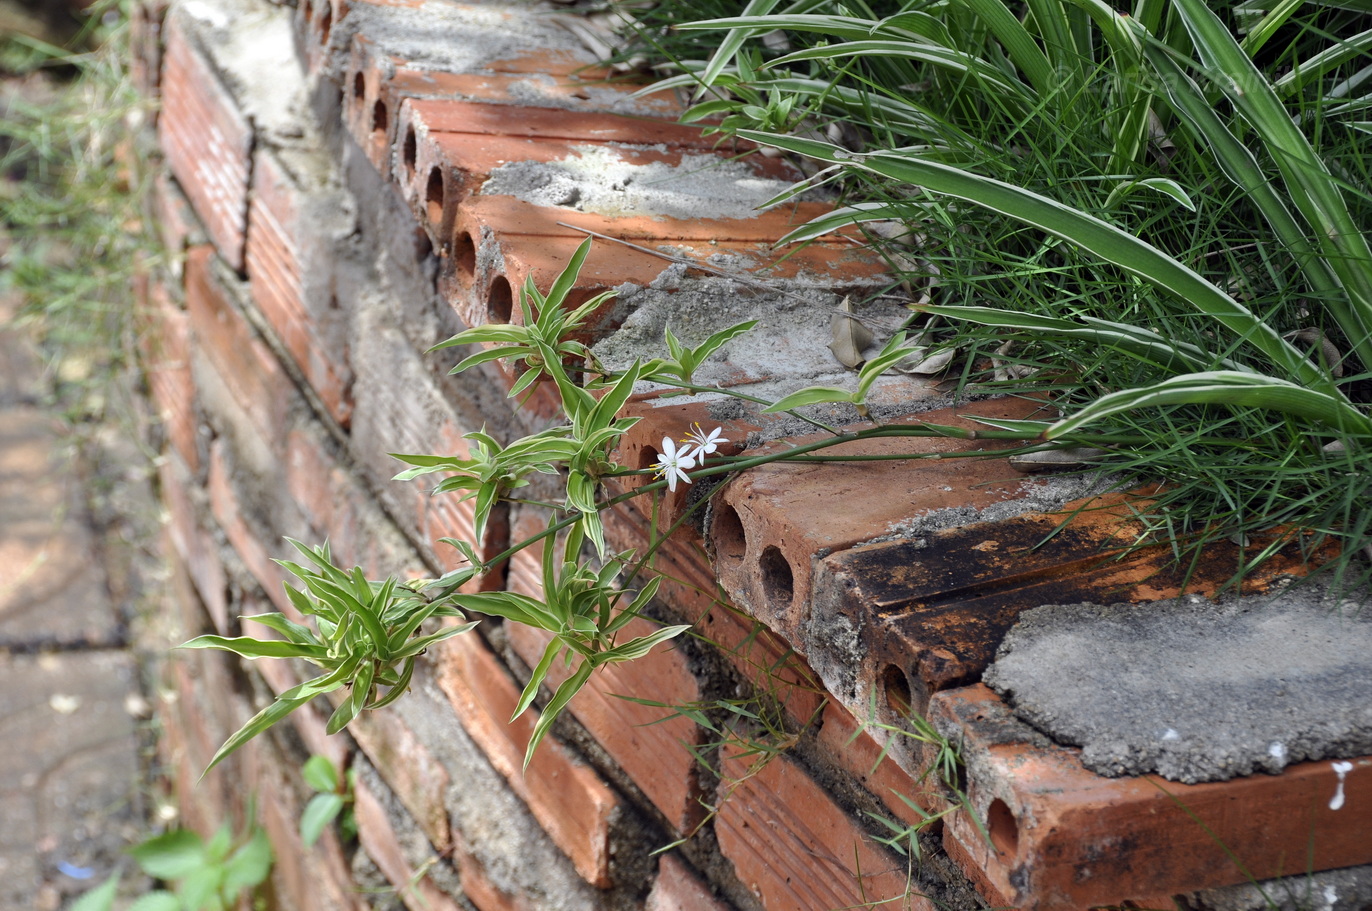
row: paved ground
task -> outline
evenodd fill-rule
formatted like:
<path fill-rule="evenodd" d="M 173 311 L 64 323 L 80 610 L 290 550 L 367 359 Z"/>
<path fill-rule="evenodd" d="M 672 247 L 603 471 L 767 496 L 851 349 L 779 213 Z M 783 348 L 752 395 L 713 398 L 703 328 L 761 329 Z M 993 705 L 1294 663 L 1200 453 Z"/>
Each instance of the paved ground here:
<path fill-rule="evenodd" d="M 42 361 L 27 334 L 13 324 L 11 309 L 0 299 L 0 695 L 0 908 L 56 911 L 126 861 L 120 851 L 146 833 L 146 796 L 140 768 L 139 719 L 147 715 L 135 655 L 127 646 L 127 574 L 106 572 L 107 549 L 94 531 L 89 465 L 77 452 L 74 435 L 49 412 Z"/>

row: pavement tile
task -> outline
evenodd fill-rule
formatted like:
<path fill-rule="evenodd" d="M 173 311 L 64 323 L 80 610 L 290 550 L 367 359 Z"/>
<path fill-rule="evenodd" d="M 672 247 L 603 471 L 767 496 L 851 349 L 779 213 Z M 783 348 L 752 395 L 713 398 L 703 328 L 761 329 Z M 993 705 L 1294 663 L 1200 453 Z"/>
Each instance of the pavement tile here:
<path fill-rule="evenodd" d="M 0 655 L 0 692 L 7 694 L 0 716 L 0 774 L 0 832 L 0 908 L 56 907 L 54 898 L 78 895 L 108 876 L 123 860 L 122 851 L 143 829 L 134 721 L 125 708 L 125 697 L 135 695 L 136 665 L 130 653 L 103 650 L 39 655 Z"/>

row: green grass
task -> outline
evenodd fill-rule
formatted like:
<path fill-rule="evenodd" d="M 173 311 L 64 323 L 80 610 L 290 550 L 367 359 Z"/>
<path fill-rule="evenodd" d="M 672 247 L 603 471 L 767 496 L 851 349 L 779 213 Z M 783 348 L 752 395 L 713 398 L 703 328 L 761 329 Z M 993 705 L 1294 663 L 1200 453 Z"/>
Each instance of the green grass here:
<path fill-rule="evenodd" d="M 1050 392 L 1065 420 L 1042 428 L 1047 439 L 1081 428 L 1145 442 L 1111 447 L 1101 465 L 1136 482 L 1165 479 L 1170 488 L 1147 517 L 1157 539 L 1173 541 L 1179 560 L 1194 560 L 1198 545 L 1289 525 L 1312 529 L 1306 547 L 1334 537 L 1345 549 L 1332 568 L 1348 583 L 1367 579 L 1372 532 L 1372 475 L 1365 470 L 1372 442 L 1372 257 L 1366 239 L 1372 216 L 1367 134 L 1372 106 L 1372 13 L 1345 3 L 1286 4 L 1270 14 L 1188 0 L 1136 0 L 1126 17 L 1090 0 L 965 0 L 957 4 L 755 0 L 724 16 L 657 32 L 661 67 L 699 102 L 688 118 L 724 118 L 719 130 L 792 152 L 842 195 L 846 209 L 790 237 L 801 242 L 854 222 L 902 222 L 916 241 L 904 247 L 873 231 L 872 239 L 916 290 L 926 292 L 910 323 L 960 353 L 950 372 L 963 385 L 1015 394 Z M 668 1 L 653 13 L 662 20 L 689 15 L 697 5 Z M 1235 571 L 1239 577 L 1268 553 L 1253 549 Z"/>
<path fill-rule="evenodd" d="M 73 54 L 21 36 L 0 36 L 0 65 L 4 79 L 0 105 L 0 293 L 19 303 L 14 316 L 34 333 L 42 345 L 58 395 L 73 418 L 85 420 L 104 410 L 106 382 L 132 363 L 129 349 L 133 278 L 138 267 L 148 265 L 151 247 L 144 235 L 138 204 L 141 176 L 116 156 L 120 143 L 127 140 L 142 109 L 129 84 L 121 55 L 125 27 L 117 3 L 107 2 L 93 6 L 88 38 L 97 50 Z"/>

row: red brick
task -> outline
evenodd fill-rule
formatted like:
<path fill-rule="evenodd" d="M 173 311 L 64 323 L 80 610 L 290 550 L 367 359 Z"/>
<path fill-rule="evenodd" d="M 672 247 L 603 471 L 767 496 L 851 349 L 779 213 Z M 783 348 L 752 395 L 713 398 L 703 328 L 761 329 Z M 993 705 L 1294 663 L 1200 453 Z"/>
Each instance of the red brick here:
<path fill-rule="evenodd" d="M 1049 603 L 1145 601 L 1179 596 L 1182 591 L 1212 595 L 1226 586 L 1240 559 L 1237 545 L 1223 541 L 1207 548 L 1207 559 L 1196 566 L 1174 560 L 1168 544 L 1136 547 L 1147 531 L 1135 516 L 1147 503 L 1138 493 L 1105 495 L 1068 503 L 1052 512 L 1025 512 L 1008 519 L 972 523 L 890 542 L 854 547 L 817 560 L 809 606 L 817 625 L 845 627 L 855 644 L 833 648 L 823 636 L 811 636 L 805 648 L 816 667 L 842 667 L 850 682 L 842 689 L 871 698 L 881 720 L 894 723 L 911 713 L 923 713 L 931 693 L 976 682 L 1022 611 Z M 1291 541 L 1244 579 L 1244 591 L 1262 591 L 1280 577 L 1303 575 L 1326 555 L 1301 553 L 1300 541 Z M 1271 542 L 1254 541 L 1254 552 Z"/>
<path fill-rule="evenodd" d="M 454 845 L 446 805 L 446 792 L 451 783 L 450 775 L 396 713 L 383 710 L 362 713 L 348 728 L 370 760 L 434 846 L 441 852 L 446 852 Z"/>
<path fill-rule="evenodd" d="M 589 883 L 602 889 L 611 885 L 609 824 L 618 800 L 592 769 L 575 759 L 557 739 L 549 734 L 541 743 L 526 772 L 522 767 L 524 754 L 536 717 L 532 710 L 514 721 L 510 720 L 521 689 L 475 633 L 451 638 L 434 652 L 439 665 L 439 683 L 453 705 L 466 730 L 560 848 L 569 856 L 580 875 Z"/>
<path fill-rule="evenodd" d="M 702 136 L 699 127 L 669 121 L 607 113 L 546 107 L 519 107 L 448 100 L 415 99 L 411 103 L 414 118 L 432 132 L 483 134 L 544 139 L 621 143 L 646 146 L 664 143 L 674 146 L 707 150 L 715 148 L 716 139 Z"/>
<path fill-rule="evenodd" d="M 504 135 L 500 132 L 477 131 L 445 132 L 430 128 L 422 112 L 434 110 L 432 105 L 416 110 L 414 101 L 408 99 L 401 107 L 397 133 L 396 178 L 405 197 L 439 248 L 448 245 L 459 206 L 481 187 L 494 170 L 507 163 L 527 161 L 552 162 L 575 158 L 591 147 L 608 149 L 627 163 L 637 165 L 661 164 L 679 165 L 685 152 L 680 146 L 610 144 L 597 140 Z M 740 160 L 760 177 L 792 181 L 804 176 L 781 159 L 753 155 Z M 488 110 L 490 105 L 481 105 L 477 110 Z"/>
<path fill-rule="evenodd" d="M 779 702 L 793 722 L 804 724 L 817 718 L 825 697 L 823 687 L 797 651 L 763 625 L 720 598 L 710 563 L 695 529 L 684 527 L 660 544 L 648 569 L 664 578 L 658 597 L 686 622 L 694 622 L 696 633 L 720 650 L 726 659 L 762 694 Z M 601 512 L 607 539 L 613 550 L 642 549 L 649 544 L 646 530 L 652 525 L 648 515 L 640 511 L 640 501 L 630 501 Z"/>
<path fill-rule="evenodd" d="M 744 756 L 736 747 L 726 746 L 721 763 L 721 803 L 715 826 L 721 852 L 733 862 L 737 876 L 768 911 L 829 911 L 885 902 L 882 907 L 934 911 L 934 904 L 912 891 L 908 882 L 906 861 L 871 841 L 858 825 L 802 769 L 785 755 L 777 755 L 758 769 L 755 757 Z"/>
<path fill-rule="evenodd" d="M 169 165 L 223 258 L 236 270 L 242 271 L 253 127 L 196 43 L 178 12 L 172 11 L 166 19 L 164 72 L 162 82 L 162 108 L 159 121 L 161 142 Z"/>
<path fill-rule="evenodd" d="M 461 905 L 443 891 L 423 872 L 412 868 L 383 807 L 377 798 L 360 780 L 355 787 L 355 810 L 361 846 L 395 888 L 405 905 L 413 911 L 461 911 Z"/>
<path fill-rule="evenodd" d="M 330 44 L 333 36 L 333 27 L 341 20 L 346 9 L 345 0 L 299 0 L 293 21 L 307 74 L 314 74 L 320 71 L 328 61 Z"/>
<path fill-rule="evenodd" d="M 170 273 L 180 282 L 184 271 L 183 259 L 190 246 L 208 243 L 196 212 L 176 181 L 167 171 L 160 171 L 153 179 L 150 190 L 153 215 L 162 244 L 168 254 L 168 265 Z"/>
<path fill-rule="evenodd" d="M 187 314 L 173 304 L 163 284 L 155 280 L 149 282 L 148 299 L 139 314 L 139 345 L 143 371 L 148 383 L 150 394 L 173 450 L 179 455 L 192 474 L 198 474 L 200 467 L 200 434 L 195 412 L 195 391 L 190 368 L 189 324 Z"/>
<path fill-rule="evenodd" d="M 687 717 L 669 718 L 673 706 L 690 704 L 700 700 L 699 686 L 684 657 L 670 645 L 660 646 L 641 659 L 607 666 L 597 671 L 569 708 L 595 739 L 645 793 L 678 834 L 689 833 L 702 817 L 695 756 L 690 748 L 700 744 L 699 730 Z M 508 633 L 512 647 L 529 666 L 537 664 L 553 634 L 533 627 L 510 623 Z M 621 641 L 651 633 L 658 627 L 638 618 L 625 627 Z M 549 687 L 554 690 L 571 672 L 559 661 L 549 673 Z M 634 697 L 666 703 L 666 709 L 644 705 L 621 697 Z"/>
<path fill-rule="evenodd" d="M 230 544 L 241 561 L 274 604 L 275 608 L 299 622 L 303 619 L 284 592 L 283 582 L 294 577 L 273 561 L 266 545 L 245 521 L 224 454 L 224 439 L 219 439 L 211 446 L 207 486 L 212 514 Z"/>
<path fill-rule="evenodd" d="M 160 489 L 168 515 L 167 531 L 173 550 L 180 556 L 216 633 L 225 634 L 228 630 L 227 580 L 213 539 L 202 527 L 190 492 L 195 486 L 190 475 L 175 453 L 167 453 L 158 468 Z"/>
<path fill-rule="evenodd" d="M 298 392 L 270 350 L 257 336 L 238 307 L 222 276 L 215 272 L 213 252 L 208 247 L 197 247 L 188 254 L 186 268 L 186 298 L 194 349 L 204 354 L 257 431 L 270 447 L 278 450 L 287 428 L 287 413 Z"/>
<path fill-rule="evenodd" d="M 787 639 L 800 644 L 809 619 L 813 559 L 889 533 L 893 525 L 917 515 L 949 507 L 982 508 L 1017 497 L 1024 482 L 1000 460 L 959 458 L 809 464 L 778 462 L 750 470 L 731 481 L 717 498 L 710 532 L 715 568 L 721 584 L 734 600 Z M 825 455 L 918 453 L 955 455 L 1004 448 L 995 442 L 934 437 L 900 437 L 845 444 L 823 450 Z M 1021 400 L 999 399 L 917 414 L 913 420 L 972 429 L 979 426 L 964 415 L 1026 418 L 1038 405 Z M 773 445 L 779 448 L 823 437 L 817 434 Z"/>
<path fill-rule="evenodd" d="M 399 59 L 392 56 L 362 33 L 354 35 L 349 51 L 343 97 L 344 124 L 366 156 L 381 174 L 390 175 L 391 138 L 394 134 L 396 109 L 390 108 L 384 94 L 384 85 Z"/>
<path fill-rule="evenodd" d="M 659 860 L 659 872 L 644 907 L 644 911 L 729 911 L 730 906 L 712 894 L 700 878 L 673 854 L 666 854 Z"/>
<path fill-rule="evenodd" d="M 963 755 L 971 771 L 967 794 L 990 834 L 990 847 L 965 812 L 950 817 L 943 833 L 951 855 L 973 870 L 980 869 L 995 891 L 1023 909 L 1065 909 L 1115 905 L 1125 899 L 1164 895 L 1372 862 L 1372 843 L 1345 810 L 1329 809 L 1339 781 L 1329 761 L 1291 765 L 1279 775 L 1255 775 L 1223 782 L 1184 785 L 1151 775 L 1108 780 L 1082 767 L 1077 749 L 1042 745 L 1042 737 L 1017 720 L 994 693 L 980 684 L 934 695 L 929 716 L 942 731 L 961 731 Z M 1372 757 L 1356 759 L 1343 784 L 1346 806 L 1364 807 L 1372 802 Z"/>
<path fill-rule="evenodd" d="M 843 707 L 832 701 L 825 707 L 817 737 L 818 755 L 825 761 L 847 772 L 883 803 L 891 816 L 909 826 L 922 822 L 922 816 L 907 803 L 907 799 L 929 814 L 936 814 L 948 808 L 949 796 L 939 780 L 937 771 L 929 769 L 936 753 L 932 746 L 909 741 L 903 744 L 905 755 L 912 753 L 921 760 L 913 774 L 900 766 L 896 758 L 859 724 L 858 720 Z M 884 736 L 898 743 L 905 738 L 895 732 L 886 732 Z"/>
<path fill-rule="evenodd" d="M 346 429 L 352 414 L 351 389 L 352 375 L 340 312 L 333 291 L 335 265 L 332 254 L 334 239 L 325 233 L 327 225 L 321 224 L 321 203 L 329 198 L 338 201 L 338 194 L 302 186 L 274 151 L 264 150 L 255 155 L 252 201 L 249 208 L 247 242 L 245 260 L 254 301 L 332 417 Z"/>

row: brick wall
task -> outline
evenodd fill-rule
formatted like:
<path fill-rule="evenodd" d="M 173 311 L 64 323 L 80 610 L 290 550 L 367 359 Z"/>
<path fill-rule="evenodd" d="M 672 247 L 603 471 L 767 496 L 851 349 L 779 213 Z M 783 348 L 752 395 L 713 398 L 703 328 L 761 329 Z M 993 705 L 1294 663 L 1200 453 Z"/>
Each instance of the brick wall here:
<path fill-rule="evenodd" d="M 1009 477 L 1001 462 L 936 462 L 767 467 L 728 484 L 706 529 L 687 523 L 661 549 L 655 568 L 666 577 L 654 617 L 695 623 L 697 636 L 593 678 L 523 772 L 530 721 L 508 722 L 511 708 L 545 642 L 538 632 L 491 622 L 426 654 L 407 697 L 328 739 L 320 712 L 308 707 L 197 783 L 217 744 L 267 699 L 299 681 L 292 667 L 194 652 L 172 662 L 163 746 L 186 821 L 205 830 L 255 797 L 278 854 L 270 896 L 277 908 L 556 909 L 827 911 L 870 903 L 909 908 L 1066 907 L 1156 899 L 1245 878 L 1210 845 L 1127 845 L 1123 836 L 1184 825 L 1162 792 L 1098 778 L 1012 720 L 978 677 L 1017 612 L 1050 598 L 1084 600 L 1100 590 L 1160 598 L 1180 584 L 1138 556 L 1119 563 L 1099 558 L 1129 539 L 1127 503 L 1110 502 L 1042 549 L 1032 547 L 1074 491 Z M 239 615 L 290 607 L 281 590 L 282 536 L 330 544 L 337 558 L 376 574 L 433 575 L 457 564 L 439 536 L 471 537 L 470 507 L 394 480 L 393 452 L 463 453 L 466 433 L 483 428 L 507 440 L 556 419 L 547 389 L 512 402 L 499 366 L 448 377 L 456 353 L 425 351 L 470 324 L 512 319 L 513 291 L 529 276 L 545 287 L 589 228 L 692 261 L 751 261 L 767 292 L 607 242 L 595 246 L 572 302 L 618 287 L 621 301 L 595 316 L 588 341 L 624 340 L 687 306 L 758 311 L 769 356 L 727 360 L 710 379 L 775 393 L 840 370 L 803 326 L 823 326 L 841 294 L 881 288 L 881 263 L 851 237 L 814 245 L 780 262 L 770 242 L 825 207 L 818 202 L 737 218 L 594 214 L 480 191 L 500 166 L 610 150 L 638 166 L 740 154 L 674 122 L 678 102 L 611 82 L 544 6 L 415 0 L 173 1 L 136 3 L 135 76 L 159 102 L 149 213 L 171 255 L 148 281 L 139 323 L 149 393 L 163 421 L 161 479 L 184 626 L 235 634 Z M 307 794 L 297 767 L 316 752 L 356 769 L 359 843 L 301 847 L 295 825 Z M 990 838 L 963 811 L 924 829 L 919 864 L 876 839 L 948 807 L 953 796 L 926 772 L 932 748 L 907 733 L 910 710 L 925 713 L 973 752 L 965 785 Z M 806 429 L 647 394 L 626 407 L 641 419 L 620 449 L 626 464 L 651 465 L 657 441 L 699 419 L 722 425 L 736 449 L 749 434 L 800 439 Z M 1304 825 L 1274 823 L 1260 834 L 1226 811 L 1227 785 L 1202 786 L 1193 804 L 1231 848 L 1259 851 L 1269 875 L 1305 869 Z M 873 396 L 882 411 L 956 425 L 970 412 L 1020 418 L 1039 405 L 994 400 L 952 408 L 932 383 L 892 377 Z M 546 519 L 523 506 L 495 517 L 479 545 L 490 556 Z M 613 548 L 646 544 L 651 517 L 632 503 L 605 515 Z M 537 594 L 538 556 L 524 552 L 487 584 Z M 891 538 L 900 522 L 963 509 L 963 521 Z M 1067 796 L 1059 800 L 1016 770 L 1050 762 Z M 780 160 L 743 158 L 758 181 L 799 176 Z M 619 696 L 707 708 L 709 725 Z M 1366 844 L 1339 843 L 1329 866 L 1371 862 Z M 1284 775 L 1250 782 L 1244 799 L 1272 800 Z M 685 489 L 661 501 L 664 529 L 687 508 Z M 984 442 L 919 441 L 930 452 L 951 455 Z M 381 877 L 395 891 L 387 898 L 357 891 Z M 727 704 L 772 717 L 765 726 Z"/>

